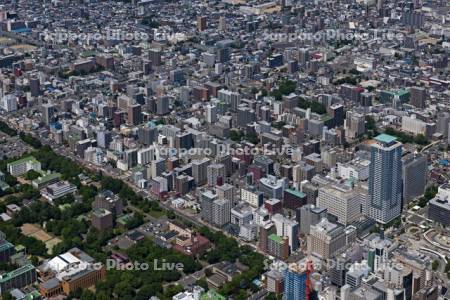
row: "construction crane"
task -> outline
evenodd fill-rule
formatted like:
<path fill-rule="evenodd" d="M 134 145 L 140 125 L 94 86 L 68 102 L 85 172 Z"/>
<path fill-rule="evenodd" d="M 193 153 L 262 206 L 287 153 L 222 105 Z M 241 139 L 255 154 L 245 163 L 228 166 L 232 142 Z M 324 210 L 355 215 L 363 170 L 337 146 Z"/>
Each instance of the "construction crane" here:
<path fill-rule="evenodd" d="M 310 298 L 311 292 L 312 290 L 310 277 L 312 272 L 314 271 L 314 266 L 312 260 L 309 259 L 306 264 L 306 300 L 311 300 Z"/>

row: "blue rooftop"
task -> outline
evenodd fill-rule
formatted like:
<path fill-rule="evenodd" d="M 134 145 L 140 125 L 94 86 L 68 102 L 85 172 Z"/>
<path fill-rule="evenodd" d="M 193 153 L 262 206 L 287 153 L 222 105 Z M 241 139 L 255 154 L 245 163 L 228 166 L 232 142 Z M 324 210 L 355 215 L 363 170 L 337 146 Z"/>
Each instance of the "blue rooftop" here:
<path fill-rule="evenodd" d="M 27 28 L 20 28 L 12 30 L 13 32 L 18 33 L 30 33 L 32 32 L 31 29 Z"/>
<path fill-rule="evenodd" d="M 398 139 L 394 136 L 393 136 L 386 134 L 381 134 L 377 136 L 376 135 L 375 140 L 382 143 L 389 144 L 394 142 Z"/>

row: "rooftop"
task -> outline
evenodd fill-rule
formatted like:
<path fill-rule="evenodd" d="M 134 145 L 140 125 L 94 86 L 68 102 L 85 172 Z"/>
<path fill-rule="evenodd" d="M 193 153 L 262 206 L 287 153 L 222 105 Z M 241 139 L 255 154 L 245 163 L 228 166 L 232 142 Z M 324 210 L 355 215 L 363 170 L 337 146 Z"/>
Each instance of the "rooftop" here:
<path fill-rule="evenodd" d="M 47 174 L 34 180 L 33 179 L 33 183 L 37 184 L 41 184 L 45 182 L 53 180 L 61 177 L 61 174 L 56 172 L 54 173 Z"/>
<path fill-rule="evenodd" d="M 398 139 L 396 137 L 386 134 L 381 134 L 377 136 L 376 135 L 375 140 L 382 143 L 389 144 L 394 142 Z"/>
<path fill-rule="evenodd" d="M 267 237 L 277 243 L 281 243 L 283 242 L 283 238 L 275 234 L 272 234 Z"/>
<path fill-rule="evenodd" d="M 28 157 L 23 158 L 15 161 L 8 164 L 8 166 L 15 166 L 20 164 L 29 162 L 32 163 L 36 163 L 38 162 L 36 158 L 32 156 L 28 156 Z"/>
<path fill-rule="evenodd" d="M 95 210 L 94 209 L 93 214 L 96 215 L 98 217 L 103 217 L 108 215 L 112 213 L 108 210 L 101 208 L 99 208 Z"/>
<path fill-rule="evenodd" d="M 293 195 L 301 198 L 306 197 L 306 194 L 300 191 L 298 191 L 290 189 L 286 189 L 285 191 L 291 194 L 293 194 Z"/>
<path fill-rule="evenodd" d="M 29 264 L 26 265 L 21 267 L 10 272 L 0 275 L 0 283 L 3 283 L 8 281 L 15 277 L 19 276 L 34 269 L 35 268 L 33 265 Z"/>

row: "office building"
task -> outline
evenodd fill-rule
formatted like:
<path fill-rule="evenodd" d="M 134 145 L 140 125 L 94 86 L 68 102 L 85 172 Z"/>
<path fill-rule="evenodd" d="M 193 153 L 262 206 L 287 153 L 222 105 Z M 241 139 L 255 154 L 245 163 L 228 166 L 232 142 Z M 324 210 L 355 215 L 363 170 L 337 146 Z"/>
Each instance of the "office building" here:
<path fill-rule="evenodd" d="M 161 58 L 162 54 L 161 50 L 157 49 L 150 49 L 148 54 L 149 56 L 149 60 L 151 61 L 151 65 L 156 67 L 161 65 L 162 64 L 162 60 Z"/>
<path fill-rule="evenodd" d="M 244 224 L 240 226 L 239 227 L 239 237 L 248 242 L 254 241 L 257 239 L 258 231 L 258 225 L 257 225 L 254 223 L 247 223 L 249 224 Z"/>
<path fill-rule="evenodd" d="M 349 162 L 345 163 L 337 163 L 337 169 L 339 177 L 346 180 L 348 179 L 358 181 L 364 181 L 368 180 L 370 171 L 370 160 L 368 160 L 357 157 L 353 160 Z"/>
<path fill-rule="evenodd" d="M 152 146 L 148 146 L 150 147 L 143 148 L 138 150 L 137 153 L 137 164 L 142 165 L 146 165 L 152 162 L 156 157 L 155 158 L 156 153 L 156 149 Z"/>
<path fill-rule="evenodd" d="M 427 93 L 425 89 L 426 88 L 418 87 L 413 87 L 409 90 L 411 95 L 410 98 L 410 104 L 418 108 L 425 108 L 427 97 Z"/>
<path fill-rule="evenodd" d="M 284 291 L 284 278 L 283 273 L 275 269 L 273 269 L 265 273 L 266 281 L 266 288 L 269 293 L 282 294 Z"/>
<path fill-rule="evenodd" d="M 109 146 L 112 140 L 112 135 L 110 131 L 106 130 L 103 128 L 97 132 L 97 136 L 96 138 L 97 142 L 97 146 L 101 148 L 105 149 L 109 148 Z"/>
<path fill-rule="evenodd" d="M 113 214 L 108 210 L 100 208 L 96 209 L 92 212 L 92 218 L 91 222 L 93 227 L 100 231 L 104 231 L 113 228 Z"/>
<path fill-rule="evenodd" d="M 169 114 L 170 110 L 170 98 L 167 96 L 160 96 L 162 97 L 157 97 L 156 102 L 156 114 L 159 115 L 164 115 Z"/>
<path fill-rule="evenodd" d="M 253 186 L 252 186 L 245 188 L 241 188 L 240 192 L 242 201 L 244 201 L 251 205 L 252 207 L 256 208 L 260 207 L 263 203 L 263 201 L 264 193 L 258 190 Z"/>
<path fill-rule="evenodd" d="M 438 190 L 438 194 L 429 202 L 428 218 L 436 222 L 441 224 L 445 227 L 450 227 L 450 184 L 445 184 L 440 186 Z"/>
<path fill-rule="evenodd" d="M 425 136 L 426 137 L 431 137 L 432 134 L 434 134 L 436 125 L 437 124 L 433 123 L 426 122 L 418 118 L 417 115 L 413 114 L 410 116 L 403 116 L 402 119 L 402 130 L 406 131 L 415 135 L 421 134 Z"/>
<path fill-rule="evenodd" d="M 156 127 L 151 127 L 147 125 L 143 125 L 138 128 L 138 139 L 140 143 L 147 146 L 152 144 L 157 140 L 158 136 L 158 131 Z"/>
<path fill-rule="evenodd" d="M 76 186 L 66 181 L 60 181 L 49 185 L 42 190 L 41 191 L 42 196 L 48 200 L 49 202 L 53 202 L 55 200 L 65 196 L 71 194 L 75 193 L 77 190 Z"/>
<path fill-rule="evenodd" d="M 197 186 L 201 186 L 207 183 L 207 176 L 208 172 L 207 168 L 211 161 L 209 158 L 203 158 L 201 159 L 197 159 L 192 161 L 191 166 L 192 164 L 192 176 L 194 179 Z M 215 179 L 210 179 L 213 180 Z"/>
<path fill-rule="evenodd" d="M 253 213 L 251 208 L 247 203 L 243 202 L 237 205 L 231 209 L 231 224 L 233 224 L 241 226 L 245 224 L 249 224 L 253 219 Z"/>
<path fill-rule="evenodd" d="M 352 140 L 359 138 L 361 136 L 365 133 L 365 119 L 364 115 L 351 111 L 347 111 L 346 115 L 345 124 L 345 135 L 347 139 Z"/>
<path fill-rule="evenodd" d="M 182 69 L 175 69 L 170 71 L 170 81 L 173 83 L 179 84 L 183 84 L 185 82 L 184 73 Z"/>
<path fill-rule="evenodd" d="M 294 210 L 300 207 L 301 207 L 307 203 L 307 195 L 304 193 L 300 191 L 289 189 L 285 189 L 284 193 L 283 202 L 283 208 L 286 208 Z"/>
<path fill-rule="evenodd" d="M 381 134 L 375 138 L 376 142 L 371 145 L 371 159 L 369 181 L 369 201 L 368 206 L 369 212 L 369 216 L 381 224 L 386 224 L 401 214 L 402 204 L 402 163 L 401 159 L 402 155 L 402 144 L 397 141 L 395 137 L 385 134 Z"/>
<path fill-rule="evenodd" d="M 56 111 L 56 107 L 52 104 L 48 103 L 42 105 L 42 119 L 44 123 L 48 126 L 49 124 L 53 122 L 53 118 Z"/>
<path fill-rule="evenodd" d="M 307 239 L 308 254 L 314 255 L 322 259 L 329 259 L 335 255 L 346 246 L 346 237 L 344 227 L 336 224 L 332 223 L 326 219 L 322 219 L 320 222 L 310 227 L 310 233 Z"/>
<path fill-rule="evenodd" d="M 211 124 L 216 123 L 218 119 L 217 118 L 217 107 L 213 105 L 207 105 L 206 108 L 206 118 L 207 122 Z"/>
<path fill-rule="evenodd" d="M 33 77 L 29 78 L 30 93 L 32 97 L 38 97 L 41 93 L 40 86 L 40 82 L 39 78 L 35 77 Z"/>
<path fill-rule="evenodd" d="M 329 277 L 332 284 L 338 287 L 341 287 L 345 285 L 345 276 L 348 268 L 348 264 L 351 260 L 346 257 L 345 258 L 341 256 L 338 256 L 330 260 L 331 265 L 329 269 L 327 274 Z"/>
<path fill-rule="evenodd" d="M 283 237 L 287 237 L 289 244 L 290 252 L 294 252 L 299 246 L 299 241 L 298 237 L 299 229 L 298 223 L 294 220 L 288 218 L 278 213 L 272 216 L 272 221 L 275 226 L 277 235 Z"/>
<path fill-rule="evenodd" d="M 278 199 L 274 198 L 272 198 L 264 201 L 264 207 L 268 212 L 269 214 L 273 215 L 279 213 L 281 213 L 283 208 L 282 202 Z"/>
<path fill-rule="evenodd" d="M 15 95 L 9 94 L 2 97 L 2 107 L 5 112 L 10 112 L 17 111 L 18 105 L 17 98 Z"/>
<path fill-rule="evenodd" d="M 285 180 L 283 179 L 277 179 L 275 176 L 269 175 L 268 176 L 260 179 L 259 185 L 258 187 L 260 191 L 264 193 L 264 196 L 270 199 L 270 198 L 283 199 L 283 195 L 285 186 Z"/>
<path fill-rule="evenodd" d="M 264 252 L 268 252 L 268 240 L 270 235 L 275 233 L 275 228 L 272 222 L 265 220 L 267 221 L 261 222 L 254 222 L 258 224 L 259 228 L 258 248 L 262 251 Z M 286 241 L 286 248 L 288 254 L 289 248 L 288 241 Z M 255 221 L 258 221 L 258 218 L 256 218 Z"/>
<path fill-rule="evenodd" d="M 274 175 L 274 161 L 266 156 L 262 155 L 257 155 L 253 160 L 254 165 L 260 167 L 263 172 L 268 175 Z"/>
<path fill-rule="evenodd" d="M 158 159 L 156 159 L 151 162 L 150 169 L 151 178 L 154 178 L 162 175 L 166 170 L 166 160 L 162 158 Z"/>
<path fill-rule="evenodd" d="M 12 271 L 4 273 L 2 275 L 0 278 L 0 293 L 3 295 L 8 292 L 12 290 L 17 288 L 19 289 L 33 284 L 37 281 L 37 277 L 36 270 L 34 266 L 30 264 L 25 265 L 20 267 Z"/>
<path fill-rule="evenodd" d="M 425 188 L 427 183 L 427 174 L 428 170 L 427 157 L 420 155 L 408 154 L 402 158 L 403 172 L 403 204 L 406 205 L 413 200 L 420 196 L 425 192 Z"/>
<path fill-rule="evenodd" d="M 122 199 L 111 191 L 109 190 L 101 190 L 97 195 L 94 200 L 92 204 L 92 209 L 95 210 L 100 209 L 104 209 L 109 211 L 113 213 L 114 216 L 118 216 L 122 214 L 123 212 L 123 203 Z"/>
<path fill-rule="evenodd" d="M 277 258 L 282 259 L 284 260 L 288 258 L 289 254 L 289 244 L 288 237 L 281 237 L 276 234 L 270 234 L 267 239 L 267 252 L 271 255 L 275 256 Z"/>
<path fill-rule="evenodd" d="M 307 236 L 310 232 L 310 227 L 319 223 L 322 219 L 327 217 L 327 209 L 318 207 L 312 204 L 307 204 L 297 209 L 296 214 L 296 219 L 300 226 L 300 234 Z"/>
<path fill-rule="evenodd" d="M 209 190 L 206 191 L 200 194 L 201 214 L 201 218 L 206 221 L 212 223 L 213 219 L 213 202 L 218 198 L 217 194 L 216 194 Z M 231 213 L 231 208 L 230 210 L 230 215 Z"/>
<path fill-rule="evenodd" d="M 133 125 L 138 125 L 142 123 L 142 120 L 141 105 L 139 104 L 128 105 L 128 124 Z"/>
<path fill-rule="evenodd" d="M 411 10 L 409 11 L 405 11 L 401 16 L 401 21 L 403 25 L 410 26 L 413 28 L 418 29 L 423 28 L 425 23 L 425 14 L 422 12 L 418 10 Z"/>
<path fill-rule="evenodd" d="M 37 171 L 41 171 L 41 166 L 40 162 L 36 160 L 33 156 L 29 156 L 13 162 L 7 164 L 7 169 L 9 173 L 13 176 L 20 176 L 26 173 L 31 170 Z"/>
<path fill-rule="evenodd" d="M 293 182 L 297 184 L 298 185 L 302 182 L 306 180 L 310 180 L 314 177 L 315 173 L 316 175 L 314 166 L 305 163 L 305 162 L 301 161 L 301 162 L 293 167 Z"/>
<path fill-rule="evenodd" d="M 237 119 L 236 123 L 237 127 L 244 127 L 248 124 L 252 123 L 256 121 L 256 114 L 254 110 L 242 104 L 238 106 L 237 111 Z"/>
<path fill-rule="evenodd" d="M 446 139 L 448 140 L 449 133 L 450 113 L 448 112 L 440 112 L 437 114 L 436 131 L 437 133 L 441 133 L 443 136 L 444 141 Z"/>
<path fill-rule="evenodd" d="M 231 213 L 231 204 L 230 200 L 224 199 L 217 199 L 213 201 L 212 206 L 212 223 L 219 227 L 221 227 L 229 223 L 230 223 Z"/>
<path fill-rule="evenodd" d="M 366 278 L 370 272 L 370 268 L 367 264 L 367 263 L 368 262 L 363 260 L 361 263 L 355 263 L 351 265 L 349 269 L 346 273 L 346 276 L 345 283 L 349 285 L 353 288 L 359 287 L 361 285 L 363 278 Z"/>
<path fill-rule="evenodd" d="M 310 204 L 316 204 L 316 199 L 318 195 L 318 189 L 317 185 L 312 183 L 308 181 L 302 181 L 300 185 L 300 190 L 307 195 L 307 203 Z"/>
<path fill-rule="evenodd" d="M 229 90 L 222 89 L 218 91 L 218 96 L 219 100 L 224 102 L 228 104 L 232 111 L 236 111 L 241 102 L 241 97 L 240 93 L 231 91 Z"/>
<path fill-rule="evenodd" d="M 15 246 L 6 240 L 5 239 L 6 235 L 2 232 L 0 232 L 0 262 L 6 263 L 10 261 L 10 257 L 15 253 Z"/>
<path fill-rule="evenodd" d="M 209 186 L 214 186 L 220 183 L 223 183 L 225 179 L 225 166 L 222 164 L 211 164 L 207 166 L 207 182 Z"/>
<path fill-rule="evenodd" d="M 336 183 L 328 185 L 319 188 L 318 196 L 316 201 L 318 207 L 326 209 L 328 213 L 336 217 L 339 223 L 345 226 L 358 220 L 362 217 L 363 205 L 366 200 L 365 196 L 358 192 L 358 190 L 348 185 Z"/>
<path fill-rule="evenodd" d="M 207 24 L 207 20 L 206 16 L 201 16 L 197 17 L 197 30 L 201 32 L 206 30 Z"/>
<path fill-rule="evenodd" d="M 227 199 L 231 201 L 232 204 L 234 204 L 234 189 L 233 185 L 226 183 L 225 184 L 218 186 L 216 186 L 216 193 L 217 193 L 219 198 Z"/>
<path fill-rule="evenodd" d="M 190 149 L 194 146 L 194 142 L 192 133 L 188 132 L 182 132 L 184 133 L 180 133 L 176 134 L 174 141 L 175 145 L 174 144 L 175 148 L 182 150 L 186 150 L 185 151 Z"/>

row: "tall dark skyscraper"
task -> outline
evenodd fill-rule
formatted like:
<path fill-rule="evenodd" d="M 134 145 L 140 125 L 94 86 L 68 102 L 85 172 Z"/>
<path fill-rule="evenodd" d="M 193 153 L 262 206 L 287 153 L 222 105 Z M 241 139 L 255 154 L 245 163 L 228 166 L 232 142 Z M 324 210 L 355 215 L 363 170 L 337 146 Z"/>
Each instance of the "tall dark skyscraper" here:
<path fill-rule="evenodd" d="M 135 105 L 130 105 L 128 108 L 128 123 L 132 125 L 138 125 L 142 122 L 141 105 L 137 104 L 133 104 Z"/>
<path fill-rule="evenodd" d="M 403 157 L 403 204 L 406 205 L 415 198 L 423 194 L 425 190 L 427 179 L 427 159 L 425 156 L 419 155 L 410 154 Z"/>

